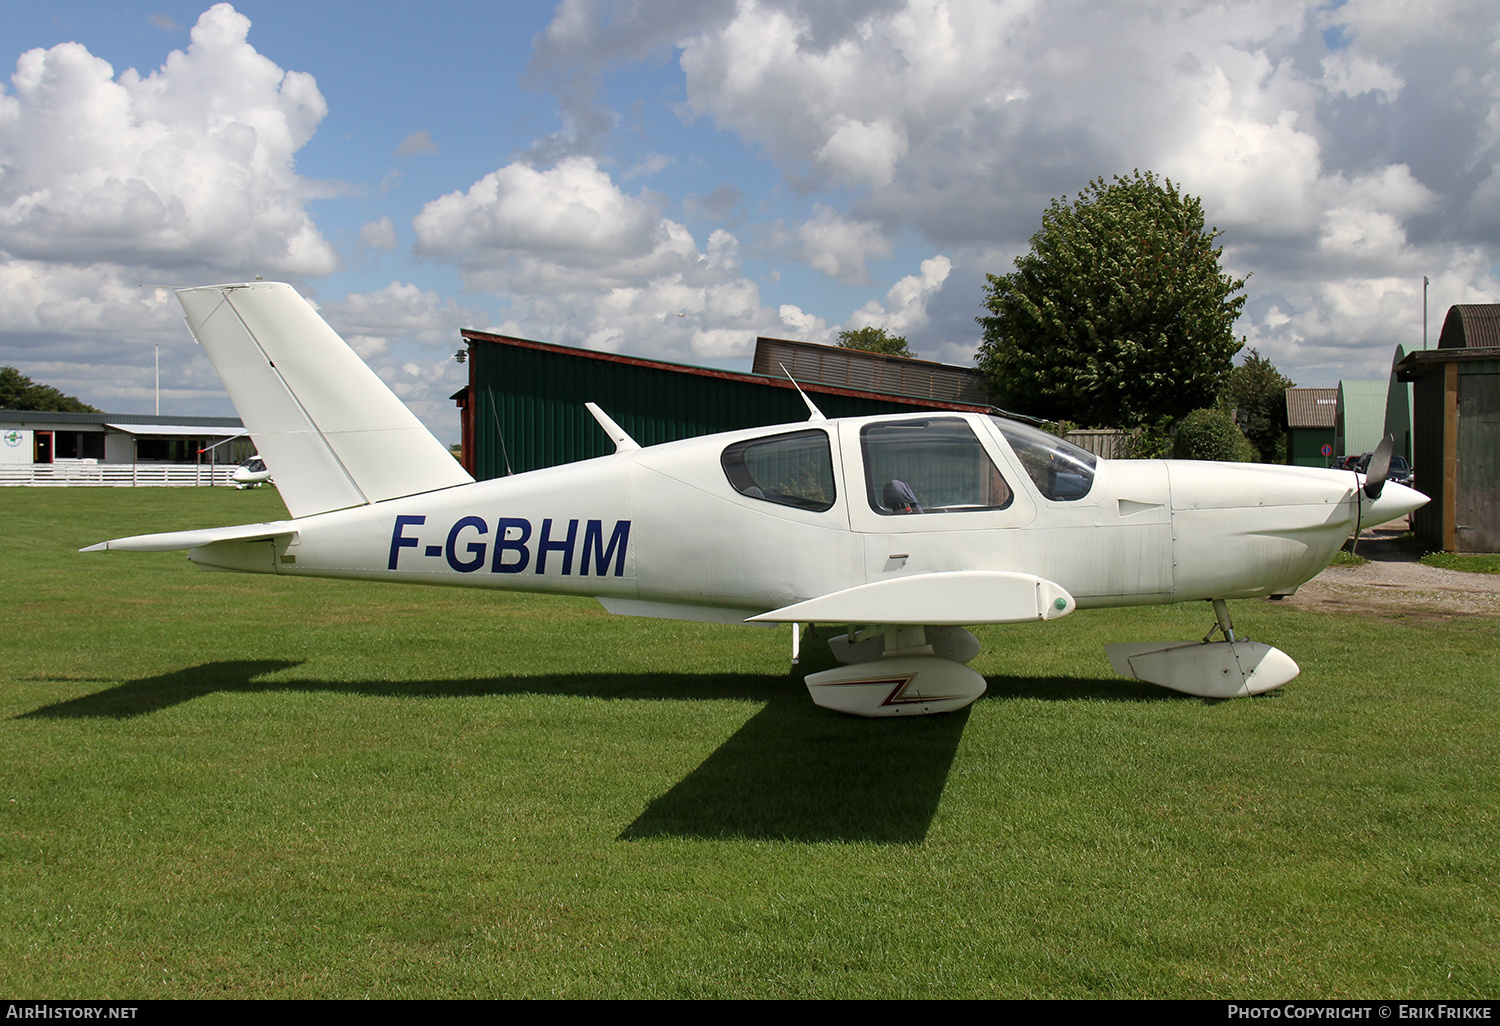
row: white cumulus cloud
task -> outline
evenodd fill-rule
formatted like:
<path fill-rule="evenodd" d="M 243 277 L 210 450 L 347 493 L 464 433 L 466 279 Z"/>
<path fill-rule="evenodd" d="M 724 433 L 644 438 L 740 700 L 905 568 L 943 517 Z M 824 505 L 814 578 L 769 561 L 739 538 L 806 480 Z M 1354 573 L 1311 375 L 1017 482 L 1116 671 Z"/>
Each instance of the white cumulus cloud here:
<path fill-rule="evenodd" d="M 158 69 L 120 71 L 73 41 L 20 54 L 7 86 L 0 86 L 0 340 L 7 362 L 113 412 L 153 408 L 153 345 L 161 346 L 163 408 L 186 412 L 222 412 L 226 404 L 218 377 L 183 327 L 180 308 L 169 289 L 144 286 L 244 279 L 260 274 L 294 278 L 325 275 L 339 268 L 339 259 L 308 213 L 307 201 L 328 189 L 297 174 L 293 162 L 326 115 L 327 105 L 311 75 L 280 68 L 247 42 L 251 22 L 227 4 L 217 4 L 197 19 L 186 50 L 171 51 Z"/>
<path fill-rule="evenodd" d="M 920 274 L 903 277 L 887 291 L 883 303 L 871 300 L 854 313 L 847 325 L 852 328 L 872 326 L 884 328 L 893 334 L 904 334 L 924 325 L 927 320 L 927 304 L 942 287 L 952 269 L 952 261 L 947 257 L 940 254 L 921 262 Z"/>
<path fill-rule="evenodd" d="M 394 225 L 389 216 L 383 216 L 381 218 L 366 223 L 360 228 L 359 236 L 361 244 L 371 249 L 394 251 L 398 248 L 398 239 Z"/>
<path fill-rule="evenodd" d="M 802 248 L 802 257 L 808 264 L 832 278 L 848 284 L 862 284 L 870 280 L 866 260 L 883 258 L 892 252 L 892 244 L 876 223 L 852 220 L 829 207 L 820 204 L 815 207 L 814 216 L 797 228 L 796 233 Z"/>
<path fill-rule="evenodd" d="M 193 28 L 187 51 L 173 51 L 161 68 L 144 76 L 130 68 L 116 76 L 110 65 L 75 42 L 26 52 L 19 58 L 10 90 L 0 95 L 0 249 L 13 258 L 87 264 L 102 262 L 155 267 L 210 266 L 297 275 L 323 275 L 337 269 L 339 260 L 304 208 L 311 187 L 293 171 L 293 159 L 326 114 L 326 104 L 310 74 L 284 71 L 247 43 L 250 21 L 225 3 L 206 11 Z"/>
<path fill-rule="evenodd" d="M 570 157 L 543 171 L 523 163 L 511 163 L 485 176 L 464 192 L 454 192 L 427 203 L 414 220 L 419 253 L 457 264 L 469 288 L 503 291 L 516 288 L 539 292 L 622 286 L 690 268 L 699 255 L 691 235 L 683 225 L 661 216 L 650 199 L 624 194 L 592 157 Z"/>

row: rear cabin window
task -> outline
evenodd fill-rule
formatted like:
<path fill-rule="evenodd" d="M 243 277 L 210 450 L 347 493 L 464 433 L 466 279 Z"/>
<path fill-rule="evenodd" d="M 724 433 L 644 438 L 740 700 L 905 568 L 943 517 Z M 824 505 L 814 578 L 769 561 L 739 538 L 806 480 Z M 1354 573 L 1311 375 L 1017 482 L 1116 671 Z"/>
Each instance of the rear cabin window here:
<path fill-rule="evenodd" d="M 868 499 L 872 510 L 881 515 L 932 514 L 1006 509 L 1013 502 L 1013 492 L 967 423 L 960 419 L 928 419 L 869 424 L 861 432 Z"/>
<path fill-rule="evenodd" d="M 836 498 L 831 450 L 828 436 L 818 429 L 735 443 L 726 448 L 721 457 L 721 464 L 731 486 L 739 493 L 763 501 L 821 512 L 831 508 Z"/>

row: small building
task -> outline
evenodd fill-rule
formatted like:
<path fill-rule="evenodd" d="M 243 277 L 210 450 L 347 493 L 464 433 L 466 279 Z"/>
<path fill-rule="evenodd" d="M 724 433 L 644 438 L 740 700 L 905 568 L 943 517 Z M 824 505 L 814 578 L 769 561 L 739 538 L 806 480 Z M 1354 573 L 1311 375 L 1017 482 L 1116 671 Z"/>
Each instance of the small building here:
<path fill-rule="evenodd" d="M 1423 544 L 1435 550 L 1462 553 L 1500 551 L 1500 304 L 1464 304 L 1449 308 L 1436 350 L 1413 352 L 1402 358 L 1395 369 L 1399 381 L 1413 383 L 1413 461 L 1416 487 L 1432 500 L 1413 515 L 1415 534 Z"/>
<path fill-rule="evenodd" d="M 583 405 L 593 401 L 643 446 L 734 429 L 806 420 L 810 412 L 780 365 L 790 359 L 787 370 L 828 418 L 937 410 L 991 412 L 982 394 L 953 383 L 974 373 L 968 368 L 766 338 L 758 339 L 755 367 L 774 366 L 774 373 L 743 373 L 627 356 L 466 329 L 463 333 L 470 384 L 453 397 L 461 411 L 463 466 L 479 480 L 610 454 L 614 447 Z"/>
<path fill-rule="evenodd" d="M 167 483 L 167 477 L 180 478 L 182 483 L 196 483 L 201 477 L 196 468 L 207 467 L 212 478 L 214 466 L 234 467 L 255 451 L 239 418 L 0 410 L 0 483 L 15 484 L 130 484 L 141 483 L 139 467 L 153 468 L 151 483 Z M 195 470 L 192 478 L 165 472 L 172 468 Z"/>
<path fill-rule="evenodd" d="M 1339 390 L 1335 388 L 1294 388 L 1286 389 L 1285 396 L 1288 428 L 1287 461 L 1291 466 L 1327 467 L 1335 453 L 1335 424 Z"/>

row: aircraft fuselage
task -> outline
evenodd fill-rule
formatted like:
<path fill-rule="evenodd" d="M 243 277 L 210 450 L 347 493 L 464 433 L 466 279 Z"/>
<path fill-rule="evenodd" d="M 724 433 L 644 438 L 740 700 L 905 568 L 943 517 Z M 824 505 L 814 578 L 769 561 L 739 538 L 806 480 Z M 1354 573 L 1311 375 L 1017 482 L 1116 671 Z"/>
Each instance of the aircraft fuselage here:
<path fill-rule="evenodd" d="M 1058 582 L 1082 608 L 1261 596 L 1289 592 L 1324 568 L 1361 517 L 1357 475 L 1344 471 L 1187 461 L 1098 461 L 1085 495 L 1056 499 L 1045 496 L 992 417 L 966 414 L 929 414 L 783 425 L 679 441 L 568 465 L 286 521 L 289 535 L 274 541 L 218 542 L 192 549 L 189 558 L 209 568 L 598 596 L 614 611 L 728 621 L 887 578 L 963 570 L 1019 572 Z M 881 505 L 862 435 L 869 426 L 899 426 L 964 421 L 998 472 L 1005 499 L 894 515 Z M 825 434 L 833 487 L 821 486 L 822 508 L 802 508 L 735 486 L 725 468 L 731 449 L 761 439 L 805 438 Z M 1374 507 L 1365 499 L 1364 522 L 1379 522 L 1380 507 L 1408 509 L 1422 497 L 1390 483 Z"/>

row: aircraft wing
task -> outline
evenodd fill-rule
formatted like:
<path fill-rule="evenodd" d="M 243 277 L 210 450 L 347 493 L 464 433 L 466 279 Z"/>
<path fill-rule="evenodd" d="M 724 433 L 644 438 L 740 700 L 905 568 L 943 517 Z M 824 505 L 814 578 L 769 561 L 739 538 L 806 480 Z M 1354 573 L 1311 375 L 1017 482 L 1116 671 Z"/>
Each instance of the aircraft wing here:
<path fill-rule="evenodd" d="M 956 571 L 915 575 L 879 581 L 814 598 L 749 618 L 749 622 L 805 622 L 934 626 L 1021 622 L 1056 619 L 1076 609 L 1074 598 L 1057 583 L 1028 574 L 993 571 Z"/>
<path fill-rule="evenodd" d="M 289 522 L 272 523 L 141 535 L 106 541 L 81 549 L 80 552 L 112 551 L 155 552 L 190 549 L 209 545 L 218 542 L 268 540 L 293 536 L 298 532 L 296 526 Z"/>

